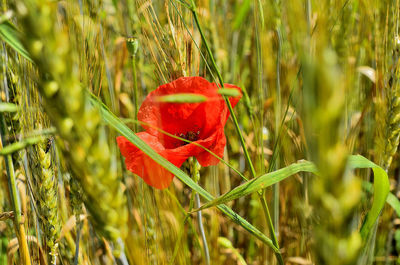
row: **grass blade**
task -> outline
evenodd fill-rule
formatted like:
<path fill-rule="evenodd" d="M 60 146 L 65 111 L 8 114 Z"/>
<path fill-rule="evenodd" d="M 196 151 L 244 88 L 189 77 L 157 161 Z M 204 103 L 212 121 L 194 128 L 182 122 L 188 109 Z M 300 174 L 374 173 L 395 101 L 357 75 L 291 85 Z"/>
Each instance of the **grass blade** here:
<path fill-rule="evenodd" d="M 387 195 L 386 203 L 390 205 L 396 213 L 399 218 L 400 216 L 400 201 L 393 193 L 389 192 L 388 197 Z M 362 185 L 363 185 L 363 188 L 369 192 L 373 193 L 373 184 L 369 182 L 364 181 Z"/>
<path fill-rule="evenodd" d="M 157 99 L 158 102 L 181 103 L 196 103 L 203 102 L 207 100 L 207 97 L 203 95 L 192 93 L 176 93 L 178 94 L 174 94 L 163 96 L 159 96 Z"/>
<path fill-rule="evenodd" d="M 18 106 L 12 103 L 5 102 L 1 102 L 0 105 L 0 112 L 16 112 L 18 110 Z"/>
<path fill-rule="evenodd" d="M 398 198 L 392 193 L 389 193 L 387 197 L 386 202 L 393 208 L 396 213 L 399 218 L 400 216 L 400 202 Z"/>
<path fill-rule="evenodd" d="M 38 137 L 33 137 L 27 138 L 22 140 L 5 146 L 4 148 L 0 149 L 0 156 L 10 155 L 11 154 L 18 151 L 23 149 L 27 147 L 28 146 L 36 144 L 43 140 L 44 138 L 40 136 L 36 136 Z"/>
<path fill-rule="evenodd" d="M 239 186 L 219 197 L 205 204 L 195 211 L 201 210 L 207 208 L 231 201 L 238 198 L 245 196 L 265 188 L 281 181 L 301 171 L 317 174 L 317 170 L 315 166 L 312 162 L 304 161 L 300 161 L 289 166 L 270 173 L 265 174 L 259 177 L 245 183 Z M 389 193 L 389 183 L 387 174 L 383 169 L 366 158 L 360 155 L 351 155 L 348 159 L 348 165 L 350 169 L 361 168 L 371 168 L 374 173 L 374 198 L 372 206 L 365 219 L 361 229 L 361 234 L 363 238 L 366 238 L 377 220 L 382 210 Z M 389 200 L 393 203 L 393 197 Z M 398 206 L 400 207 L 400 202 Z"/>
<path fill-rule="evenodd" d="M 16 51 L 23 56 L 23 57 L 32 62 L 32 58 L 31 60 L 29 53 L 26 50 L 22 44 L 20 40 L 21 36 L 21 33 L 17 30 L 15 26 L 8 21 L 4 21 L 0 23 L 0 38 L 13 48 Z"/>
<path fill-rule="evenodd" d="M 365 240 L 373 228 L 383 208 L 390 190 L 389 182 L 387 174 L 382 168 L 377 165 L 366 158 L 360 155 L 354 155 L 349 157 L 348 161 L 348 165 L 352 168 L 372 168 L 374 175 L 374 197 L 371 209 L 368 213 L 361 228 L 361 235 Z"/>
<path fill-rule="evenodd" d="M 221 88 L 217 90 L 220 95 L 231 97 L 236 97 L 240 95 L 240 93 L 237 89 L 225 88 Z"/>
<path fill-rule="evenodd" d="M 200 210 L 214 206 L 231 201 L 238 198 L 245 196 L 266 188 L 287 178 L 297 173 L 302 172 L 308 172 L 317 173 L 317 169 L 313 163 L 308 161 L 299 161 L 288 166 L 270 173 L 265 174 L 259 177 L 253 179 L 239 186 L 219 197 L 212 201 L 205 204 L 201 208 L 194 210 L 196 211 Z"/>

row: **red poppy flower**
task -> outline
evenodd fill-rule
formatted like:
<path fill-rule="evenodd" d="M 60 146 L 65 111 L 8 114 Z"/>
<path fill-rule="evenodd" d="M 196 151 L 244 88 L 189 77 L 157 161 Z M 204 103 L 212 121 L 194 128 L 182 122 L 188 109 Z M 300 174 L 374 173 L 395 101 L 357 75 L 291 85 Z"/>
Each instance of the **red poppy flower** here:
<path fill-rule="evenodd" d="M 152 126 L 143 126 L 145 131 L 136 134 L 158 153 L 179 168 L 188 157 L 196 157 L 202 166 L 215 165 L 220 161 L 201 147 L 171 137 L 164 134 L 153 127 L 159 128 L 169 133 L 194 142 L 210 150 L 218 156 L 222 158 L 226 142 L 224 127 L 230 113 L 224 100 L 218 92 L 218 87 L 215 83 L 211 83 L 201 77 L 182 77 L 172 82 L 162 85 L 148 95 L 140 107 L 138 114 L 138 119 Z M 168 187 L 174 175 L 159 165 L 121 135 L 117 140 L 122 155 L 126 158 L 125 162 L 127 169 L 140 176 L 148 184 L 156 188 L 161 189 Z M 178 93 L 193 93 L 205 96 L 207 101 L 199 103 L 174 103 L 160 102 L 159 97 Z M 229 98 L 232 108 L 240 101 L 241 96 Z M 225 88 L 232 88 L 242 91 L 239 87 L 224 83 Z"/>

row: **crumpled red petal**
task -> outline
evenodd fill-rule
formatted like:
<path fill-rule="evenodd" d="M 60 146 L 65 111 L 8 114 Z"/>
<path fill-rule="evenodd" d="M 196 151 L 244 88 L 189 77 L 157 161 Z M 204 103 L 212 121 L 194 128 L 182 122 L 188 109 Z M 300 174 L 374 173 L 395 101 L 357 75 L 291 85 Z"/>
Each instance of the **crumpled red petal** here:
<path fill-rule="evenodd" d="M 147 184 L 158 189 L 163 189 L 169 186 L 173 179 L 174 175 L 157 163 L 123 136 L 117 137 L 117 142 L 122 154 L 125 158 L 125 162 L 127 169 L 141 177 Z M 178 156 L 169 156 L 165 149 L 155 136 L 153 136 L 145 132 L 135 134 L 150 146 L 154 150 L 173 164 L 179 168 L 188 157 L 181 154 Z"/>
<path fill-rule="evenodd" d="M 209 137 L 205 139 L 201 139 L 192 143 L 188 144 L 172 149 L 167 149 L 168 157 L 181 156 L 184 154 L 188 157 L 196 157 L 200 164 L 204 167 L 218 164 L 219 159 L 214 156 L 209 152 L 203 148 L 197 145 L 200 145 L 206 148 L 222 159 L 224 153 L 224 149 L 226 142 L 224 131 L 220 129 L 218 130 Z"/>
<path fill-rule="evenodd" d="M 223 158 L 225 145 L 226 145 L 226 138 L 223 130 L 214 134 L 212 138 L 213 141 L 213 145 L 209 148 L 208 149 L 218 156 L 218 157 Z M 196 157 L 201 166 L 206 167 L 206 166 L 217 165 L 220 161 L 219 159 L 207 152 L 207 151 L 203 150 L 203 152 L 199 153 Z"/>
<path fill-rule="evenodd" d="M 225 88 L 229 88 L 233 89 L 231 88 L 238 90 L 240 93 L 240 95 L 236 97 L 229 97 L 229 100 L 231 104 L 232 108 L 234 108 L 241 98 L 242 96 L 241 88 L 237 86 L 230 84 L 225 83 L 224 86 Z"/>

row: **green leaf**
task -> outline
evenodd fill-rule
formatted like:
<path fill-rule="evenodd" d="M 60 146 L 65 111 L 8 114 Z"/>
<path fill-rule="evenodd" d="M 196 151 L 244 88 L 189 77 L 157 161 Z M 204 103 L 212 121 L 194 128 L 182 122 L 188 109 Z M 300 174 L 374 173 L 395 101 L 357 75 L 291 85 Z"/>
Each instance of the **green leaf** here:
<path fill-rule="evenodd" d="M 12 103 L 2 102 L 0 102 L 0 112 L 16 112 L 18 110 L 18 106 Z"/>
<path fill-rule="evenodd" d="M 228 202 L 233 200 L 253 193 L 266 188 L 287 178 L 297 173 L 302 172 L 308 172 L 317 173 L 317 170 L 315 166 L 312 162 L 306 161 L 303 160 L 292 164 L 284 168 L 263 175 L 253 179 L 239 186 L 219 197 L 205 204 L 201 208 L 194 210 L 196 211 L 211 207 L 220 204 Z"/>
<path fill-rule="evenodd" d="M 369 210 L 361 228 L 361 235 L 363 239 L 366 239 L 376 223 L 381 212 L 385 204 L 388 195 L 390 190 L 389 182 L 387 174 L 382 168 L 377 165 L 366 158 L 360 155 L 353 155 L 348 157 L 348 163 L 349 167 L 354 168 L 372 168 L 374 175 L 374 197 L 371 209 Z"/>
<path fill-rule="evenodd" d="M 191 179 L 188 175 L 161 156 L 132 132 L 124 123 L 111 112 L 108 109 L 97 97 L 91 94 L 90 100 L 93 105 L 99 107 L 103 120 L 131 142 L 151 158 L 172 173 L 184 183 L 208 201 L 214 200 L 214 197 Z M 278 253 L 279 251 L 273 244 L 271 240 L 260 231 L 243 218 L 233 211 L 226 205 L 218 205 L 217 207 L 225 214 L 236 223 L 242 227 L 251 234 L 273 249 L 274 252 Z"/>
<path fill-rule="evenodd" d="M 234 16 L 233 15 L 234 19 L 232 27 L 235 31 L 236 30 L 242 25 L 246 18 L 248 18 L 248 14 L 250 10 L 251 5 L 251 1 L 249 0 L 245 0 L 241 2 L 243 3 L 237 4 Z"/>
<path fill-rule="evenodd" d="M 239 186 L 219 197 L 205 204 L 201 207 L 195 210 L 196 211 L 218 205 L 222 203 L 226 203 L 233 200 L 253 193 L 270 186 L 287 178 L 299 172 L 310 172 L 318 175 L 315 165 L 311 162 L 305 161 L 300 161 L 278 170 L 261 176 L 251 180 Z M 361 168 L 371 168 L 374 173 L 374 198 L 372 206 L 365 219 L 361 229 L 361 234 L 363 238 L 366 238 L 377 220 L 382 210 L 389 192 L 389 183 L 387 174 L 383 169 L 366 158 L 360 155 L 351 155 L 348 159 L 348 165 L 350 169 Z"/>
<path fill-rule="evenodd" d="M 55 128 L 52 127 L 41 130 L 33 131 L 28 134 L 32 135 L 19 141 L 5 146 L 1 149 L 0 150 L 0 156 L 4 156 L 9 155 L 20 150 L 24 149 L 29 146 L 32 145 L 39 143 L 39 142 L 44 140 L 56 132 Z"/>
<path fill-rule="evenodd" d="M 238 264 L 245 265 L 247 265 L 246 261 L 244 259 L 238 250 L 235 248 L 234 247 L 229 239 L 224 237 L 218 237 L 217 240 L 218 245 L 222 246 L 224 248 L 229 249 L 234 256 L 235 256 L 238 261 Z"/>
<path fill-rule="evenodd" d="M 392 193 L 390 191 L 387 197 L 386 202 L 386 203 L 390 205 L 394 210 L 399 218 L 400 216 L 400 203 L 399 199 Z M 364 181 L 362 185 L 363 185 L 363 188 L 369 192 L 372 192 L 373 190 L 373 184 L 369 182 L 365 181 Z"/>
<path fill-rule="evenodd" d="M 40 136 L 36 136 L 38 137 L 33 137 L 24 139 L 24 140 L 7 145 L 4 148 L 0 149 L 0 156 L 3 156 L 8 155 L 23 149 L 30 145 L 33 145 L 43 140 L 44 138 Z"/>
<path fill-rule="evenodd" d="M 161 96 L 157 98 L 157 101 L 161 102 L 178 103 L 196 103 L 203 102 L 207 100 L 207 97 L 203 95 L 192 93 L 176 93 L 178 94 L 174 94 L 163 96 Z"/>
<path fill-rule="evenodd" d="M 237 89 L 229 88 L 220 88 L 219 90 L 218 88 L 218 93 L 224 96 L 233 97 L 239 96 L 240 94 L 240 93 Z"/>
<path fill-rule="evenodd" d="M 30 56 L 30 55 L 26 50 L 23 45 L 21 41 L 22 34 L 15 27 L 15 26 L 8 21 L 4 21 L 0 23 L 0 38 L 13 48 L 16 51 L 28 60 L 32 62 L 33 61 Z"/>
<path fill-rule="evenodd" d="M 400 217 L 400 202 L 398 198 L 392 193 L 389 193 L 387 198 L 386 201 L 395 211 L 398 217 Z"/>

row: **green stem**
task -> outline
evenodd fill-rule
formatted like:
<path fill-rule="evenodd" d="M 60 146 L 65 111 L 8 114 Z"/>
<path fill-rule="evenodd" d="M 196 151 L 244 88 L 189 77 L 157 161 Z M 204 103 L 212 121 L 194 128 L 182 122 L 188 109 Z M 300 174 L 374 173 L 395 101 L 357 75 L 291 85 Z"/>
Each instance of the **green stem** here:
<path fill-rule="evenodd" d="M 281 46 L 281 32 L 278 24 L 276 27 L 276 31 L 278 39 L 278 47 L 276 63 L 276 95 L 277 101 L 275 111 L 275 136 L 276 134 L 275 140 L 278 141 L 278 135 L 280 130 L 279 126 L 281 121 L 281 97 L 280 74 L 280 68 Z M 279 228 L 279 195 L 280 187 L 279 182 L 273 185 L 273 221 L 275 228 L 276 235 L 278 234 Z M 279 153 L 277 155 L 275 163 L 275 167 L 279 168 Z M 279 152 L 280 149 L 279 147 L 276 151 Z M 279 145 L 279 142 L 276 143 Z"/>
<path fill-rule="evenodd" d="M 197 13 L 195 4 L 193 0 L 192 1 L 192 6 L 190 10 L 191 10 L 195 20 L 195 22 L 199 30 L 201 37 L 206 48 L 207 52 L 210 57 L 212 64 L 213 67 L 216 73 L 222 88 L 224 83 L 222 78 L 221 73 L 220 73 L 214 58 L 212 54 L 212 52 L 207 42 L 199 21 Z"/>
<path fill-rule="evenodd" d="M 33 137 L 24 139 L 18 142 L 17 142 L 4 146 L 3 147 L 0 151 L 0 156 L 4 156 L 9 155 L 13 153 L 23 149 L 27 147 L 28 146 L 33 145 L 39 142 L 43 141 L 44 138 L 40 136 L 36 137 Z"/>
<path fill-rule="evenodd" d="M 132 87 L 134 88 L 135 114 L 134 118 L 137 120 L 137 118 L 139 107 L 139 96 L 138 91 L 137 78 L 136 61 L 139 44 L 137 39 L 135 38 L 128 38 L 126 41 L 127 47 L 129 52 L 130 52 L 132 60 L 132 64 L 133 82 L 134 86 Z M 135 132 L 138 132 L 138 127 L 136 123 L 135 126 Z"/>
<path fill-rule="evenodd" d="M 202 212 L 200 209 L 197 214 L 197 219 L 199 227 L 199 230 L 203 244 L 206 263 L 208 265 L 210 265 L 210 256 L 206 238 L 202 220 Z M 200 202 L 200 198 L 198 194 L 196 192 L 195 197 L 195 203 L 196 207 L 200 207 L 201 206 Z"/>
<path fill-rule="evenodd" d="M 81 228 L 81 223 L 79 214 L 77 215 L 76 216 L 76 230 L 77 228 L 76 237 L 75 246 L 74 263 L 72 264 L 77 265 L 78 265 L 79 257 L 79 246 L 80 242 Z"/>
<path fill-rule="evenodd" d="M 221 87 L 223 87 L 224 82 L 207 41 L 204 34 L 198 18 L 196 7 L 194 0 L 191 0 L 191 7 L 190 9 L 192 13 L 203 42 L 205 46 L 213 67 L 218 77 Z M 233 109 L 229 100 L 225 95 L 224 98 L 227 105 L 234 123 L 235 129 L 239 136 L 240 142 L 247 162 L 250 168 L 251 173 L 254 179 L 256 177 L 256 173 L 254 167 L 247 149 L 245 143 L 244 138 L 238 123 L 236 116 L 233 111 Z M 279 251 L 275 251 L 279 264 L 283 265 L 283 259 L 280 252 L 278 243 L 276 239 L 275 230 L 269 213 L 268 206 L 266 202 L 262 192 L 258 192 L 260 199 L 268 225 L 272 235 L 275 240 L 273 240 L 274 245 Z"/>
<path fill-rule="evenodd" d="M 20 203 L 18 198 L 16 182 L 14 173 L 14 169 L 11 155 L 5 155 L 5 161 L 9 187 L 11 200 L 13 206 L 14 214 L 14 224 L 18 240 L 21 263 L 25 265 L 31 265 L 28 246 L 26 240 L 26 236 L 22 219 Z M 6 126 L 3 113 L 0 117 L 1 142 L 4 147 L 6 143 Z"/>
<path fill-rule="evenodd" d="M 263 193 L 265 193 L 262 191 L 258 193 L 260 197 L 262 202 L 262 206 L 265 213 L 268 225 L 269 230 L 271 235 L 272 235 L 272 241 L 275 247 L 276 245 L 277 249 L 279 249 L 279 245 L 275 232 L 272 220 L 270 214 L 265 197 Z M 275 252 L 275 254 L 278 260 L 279 264 L 284 264 L 283 259 L 280 252 Z"/>
<path fill-rule="evenodd" d="M 201 210 L 197 212 L 197 219 L 200 233 L 203 245 L 206 264 L 210 265 L 210 258 L 208 246 L 204 229 L 202 219 L 202 212 Z M 198 163 L 196 158 L 192 157 L 189 161 L 190 161 L 190 169 L 192 176 L 193 180 L 197 183 L 199 181 L 200 177 L 199 169 L 200 167 L 199 163 Z M 200 202 L 199 194 L 194 191 L 191 193 L 194 194 L 195 202 L 195 207 L 197 208 L 201 207 Z"/>
<path fill-rule="evenodd" d="M 134 91 L 135 109 L 135 120 L 137 120 L 137 118 L 139 107 L 139 102 L 138 104 L 139 99 L 138 90 L 137 80 L 136 65 L 136 55 L 133 55 L 132 58 L 132 67 L 133 75 Z M 136 123 L 135 126 L 135 132 L 138 132 L 138 127 Z"/>
<path fill-rule="evenodd" d="M 165 189 L 165 191 L 175 202 L 184 215 L 183 225 L 184 227 L 187 222 L 189 224 L 190 228 L 194 231 L 196 231 L 190 217 L 191 217 L 190 211 L 192 210 L 194 203 L 194 193 L 192 193 L 191 199 L 189 205 L 189 213 L 187 212 L 186 211 L 180 203 L 178 199 L 167 189 Z M 172 258 L 170 260 L 168 264 L 173 265 L 171 264 L 175 264 L 175 259 L 178 253 L 180 243 L 182 239 L 184 231 L 183 227 L 179 233 L 175 245 Z M 199 241 L 198 244 L 200 245 Z"/>

